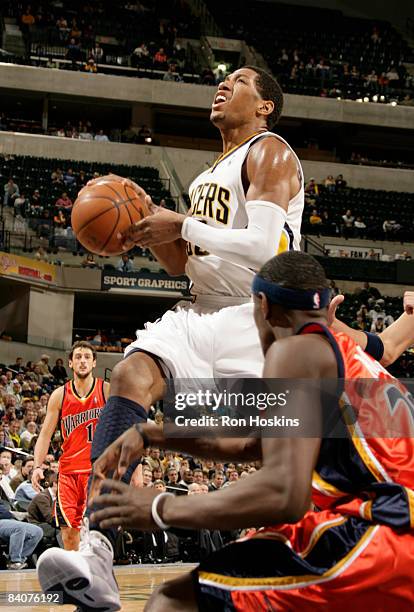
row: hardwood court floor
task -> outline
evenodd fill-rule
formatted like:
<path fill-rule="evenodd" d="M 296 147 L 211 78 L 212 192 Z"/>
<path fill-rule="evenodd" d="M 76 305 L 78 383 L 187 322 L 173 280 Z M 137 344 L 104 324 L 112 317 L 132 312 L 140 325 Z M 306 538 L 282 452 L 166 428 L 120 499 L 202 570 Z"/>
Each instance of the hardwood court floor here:
<path fill-rule="evenodd" d="M 191 570 L 195 566 L 188 564 L 173 564 L 167 565 L 124 566 L 115 568 L 115 574 L 121 591 L 122 612 L 142 612 L 145 603 L 156 586 Z M 34 570 L 24 570 L 19 572 L 14 571 L 0 571 L 0 589 L 1 597 L 0 612 L 12 612 L 19 609 L 36 612 L 69 612 L 76 608 L 72 605 L 60 606 L 38 605 L 11 605 L 4 604 L 4 594 L 12 592 L 40 592 L 40 587 Z"/>

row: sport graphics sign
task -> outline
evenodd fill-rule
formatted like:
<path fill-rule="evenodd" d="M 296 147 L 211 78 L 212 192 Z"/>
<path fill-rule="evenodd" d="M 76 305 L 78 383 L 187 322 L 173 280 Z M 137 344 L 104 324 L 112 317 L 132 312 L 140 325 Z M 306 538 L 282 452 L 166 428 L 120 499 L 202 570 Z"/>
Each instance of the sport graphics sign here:
<path fill-rule="evenodd" d="M 120 272 L 116 270 L 106 270 L 102 272 L 101 287 L 102 290 L 117 290 L 121 292 L 125 290 L 133 290 L 144 293 L 148 295 L 155 294 L 163 294 L 167 296 L 178 297 L 189 296 L 190 281 L 186 276 L 174 277 L 161 273 L 141 273 L 137 272 L 127 273 Z"/>

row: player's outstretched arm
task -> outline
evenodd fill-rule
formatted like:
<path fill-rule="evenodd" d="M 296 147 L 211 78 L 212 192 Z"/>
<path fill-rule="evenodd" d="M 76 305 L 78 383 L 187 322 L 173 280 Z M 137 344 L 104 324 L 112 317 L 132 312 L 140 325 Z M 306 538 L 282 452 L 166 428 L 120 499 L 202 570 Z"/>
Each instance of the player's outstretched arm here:
<path fill-rule="evenodd" d="M 408 349 L 414 344 L 414 292 L 407 292 L 404 295 L 404 313 L 386 329 L 378 335 L 383 345 L 383 354 L 380 360 L 381 365 L 386 366 L 390 365 Z M 337 296 L 331 301 L 330 312 L 330 325 L 334 332 L 343 332 L 352 338 L 363 350 L 367 350 L 368 338 L 366 333 L 360 330 L 355 330 L 336 318 L 335 313 L 337 307 L 343 300 L 343 296 Z"/>
<path fill-rule="evenodd" d="M 320 435 L 311 438 L 275 437 L 263 437 L 261 441 L 263 468 L 233 485 L 220 490 L 209 496 L 174 497 L 164 496 L 157 505 L 157 516 L 165 525 L 190 528 L 225 529 L 298 521 L 309 508 L 312 477 L 320 446 Z M 335 377 L 337 366 L 333 351 L 323 339 L 298 337 L 288 351 L 285 340 L 276 342 L 267 353 L 264 378 L 312 378 Z M 104 488 L 113 488 L 114 493 L 101 495 L 94 501 L 103 508 L 91 516 L 102 528 L 116 525 L 146 529 L 155 528 L 153 500 L 158 494 L 150 489 L 137 492 L 122 483 L 105 479 Z M 321 414 L 320 394 L 315 384 L 306 389 L 292 384 L 289 407 L 297 414 L 302 414 L 304 423 L 312 422 L 312 432 L 319 431 Z"/>
<path fill-rule="evenodd" d="M 211 459 L 250 461 L 255 460 L 262 460 L 260 438 L 205 438 L 189 439 L 165 438 L 163 429 L 150 422 L 140 424 L 139 430 L 134 426 L 129 429 L 110 445 L 93 464 L 93 477 L 90 497 L 92 498 L 99 492 L 103 480 L 112 472 L 115 479 L 121 478 L 132 463 L 141 457 L 145 447 L 152 446 L 165 449 L 182 451 L 202 458 Z"/>
<path fill-rule="evenodd" d="M 38 493 L 41 489 L 40 482 L 43 477 L 43 471 L 41 467 L 48 452 L 52 436 L 58 424 L 61 406 L 63 398 L 64 389 L 63 385 L 54 390 L 49 399 L 46 416 L 34 449 L 34 467 L 32 475 L 32 486 Z"/>

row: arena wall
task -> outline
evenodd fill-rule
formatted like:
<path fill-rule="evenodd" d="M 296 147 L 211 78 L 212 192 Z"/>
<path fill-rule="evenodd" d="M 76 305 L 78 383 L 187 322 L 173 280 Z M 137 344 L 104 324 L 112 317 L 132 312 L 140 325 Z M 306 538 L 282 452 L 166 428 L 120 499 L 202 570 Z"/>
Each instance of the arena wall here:
<path fill-rule="evenodd" d="M 149 104 L 167 107 L 180 107 L 205 110 L 210 109 L 216 87 L 192 84 L 167 82 L 159 80 L 98 74 L 91 75 L 85 73 L 0 63 L 0 87 L 11 90 L 47 93 L 62 96 L 76 96 L 83 99 L 92 98 L 103 101 Z M 350 100 L 342 100 L 285 94 L 284 116 L 334 122 L 381 126 L 389 128 L 400 128 L 413 129 L 414 108 L 371 103 L 363 104 Z"/>
<path fill-rule="evenodd" d="M 30 155 L 29 156 L 120 164 L 147 166 L 160 168 L 162 178 L 167 176 L 163 164 L 166 155 L 176 171 L 183 190 L 187 190 L 192 179 L 213 163 L 217 155 L 215 152 L 189 149 L 170 148 L 142 145 L 91 142 L 48 136 L 33 135 L 7 132 L 0 132 L 0 154 Z M 303 160 L 303 165 L 306 179 L 313 177 L 322 182 L 329 173 L 335 176 L 342 173 L 350 186 L 355 187 L 412 192 L 414 188 L 414 172 L 410 170 L 311 161 Z"/>

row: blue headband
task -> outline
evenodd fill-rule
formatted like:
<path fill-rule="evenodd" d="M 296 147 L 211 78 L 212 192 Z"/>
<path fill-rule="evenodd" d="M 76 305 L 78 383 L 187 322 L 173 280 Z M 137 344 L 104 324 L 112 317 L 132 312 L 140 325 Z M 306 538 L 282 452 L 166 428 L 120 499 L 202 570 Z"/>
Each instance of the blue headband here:
<path fill-rule="evenodd" d="M 252 294 L 264 293 L 271 303 L 281 305 L 289 310 L 318 310 L 328 306 L 330 299 L 330 289 L 326 288 L 322 290 L 307 290 L 286 288 L 281 286 L 276 283 L 268 281 L 257 275 L 255 275 L 252 285 Z"/>

